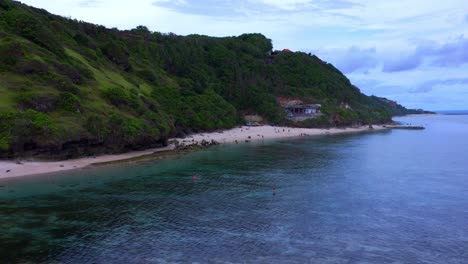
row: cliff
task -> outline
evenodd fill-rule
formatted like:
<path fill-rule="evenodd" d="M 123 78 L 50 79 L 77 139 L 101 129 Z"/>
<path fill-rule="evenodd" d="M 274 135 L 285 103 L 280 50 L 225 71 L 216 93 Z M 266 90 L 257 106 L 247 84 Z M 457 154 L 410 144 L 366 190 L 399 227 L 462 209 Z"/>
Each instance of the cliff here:
<path fill-rule="evenodd" d="M 390 121 L 394 107 L 380 99 L 364 95 L 336 68 L 313 55 L 299 52 L 272 52 L 272 41 L 260 34 L 246 34 L 235 37 L 217 38 L 197 35 L 183 36 L 151 32 L 143 25 L 127 32 L 62 17 L 9 0 L 0 0 L 0 155 L 4 158 L 26 155 L 63 158 L 163 146 L 169 137 L 200 131 L 230 128 L 242 123 L 244 114 L 259 114 L 269 122 L 277 124 L 287 123 L 285 112 L 277 102 L 277 97 L 293 97 L 322 105 L 322 117 L 299 124 L 289 124 L 301 126 L 341 126 L 359 123 L 380 123 Z M 408 110 L 399 108 L 398 115 Z"/>

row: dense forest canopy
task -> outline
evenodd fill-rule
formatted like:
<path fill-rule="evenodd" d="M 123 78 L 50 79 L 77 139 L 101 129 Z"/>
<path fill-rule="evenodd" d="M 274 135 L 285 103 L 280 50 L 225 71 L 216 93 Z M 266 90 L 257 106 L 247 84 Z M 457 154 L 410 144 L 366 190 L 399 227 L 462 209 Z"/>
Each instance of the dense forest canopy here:
<path fill-rule="evenodd" d="M 115 152 L 161 145 L 170 137 L 197 131 L 230 128 L 242 123 L 244 114 L 259 114 L 272 124 L 286 124 L 285 113 L 276 100 L 279 96 L 297 98 L 310 102 L 322 104 L 324 115 L 320 118 L 290 125 L 307 126 L 339 126 L 388 122 L 393 114 L 406 114 L 410 111 L 385 99 L 364 95 L 336 68 L 313 55 L 300 52 L 272 52 L 272 41 L 260 34 L 246 34 L 235 37 L 218 38 L 196 35 L 182 36 L 152 32 L 142 25 L 128 32 L 61 17 L 9 0 L 0 0 L 0 152 L 5 157 L 30 153 L 47 155 L 65 153 L 69 157 L 101 152 Z M 352 107 L 342 108 L 343 103 Z"/>

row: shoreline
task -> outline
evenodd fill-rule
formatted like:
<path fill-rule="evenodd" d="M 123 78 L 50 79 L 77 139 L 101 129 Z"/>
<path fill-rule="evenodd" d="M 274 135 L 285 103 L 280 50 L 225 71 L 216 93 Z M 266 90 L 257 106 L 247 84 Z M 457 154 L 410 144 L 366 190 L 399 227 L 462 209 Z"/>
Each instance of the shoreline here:
<path fill-rule="evenodd" d="M 375 125 L 372 129 L 367 126 L 355 128 L 331 128 L 327 129 L 309 128 L 300 128 L 282 127 L 264 126 L 250 127 L 244 126 L 218 132 L 200 133 L 191 135 L 185 138 L 175 138 L 168 140 L 171 144 L 167 147 L 147 150 L 130 152 L 122 154 L 106 155 L 51 162 L 45 161 L 30 161 L 19 164 L 14 161 L 4 161 L 0 160 L 0 180 L 60 172 L 80 169 L 91 166 L 119 163 L 129 161 L 147 156 L 151 159 L 150 157 L 155 154 L 169 153 L 192 146 L 203 146 L 215 144 L 244 144 L 252 142 L 260 142 L 264 140 L 294 138 L 310 136 L 346 134 L 378 131 L 392 129 L 383 125 Z"/>
<path fill-rule="evenodd" d="M 397 118 L 400 117 L 411 117 L 426 116 L 436 116 L 443 115 L 445 114 L 435 113 L 429 113 L 425 114 L 411 114 L 400 116 L 393 116 Z"/>

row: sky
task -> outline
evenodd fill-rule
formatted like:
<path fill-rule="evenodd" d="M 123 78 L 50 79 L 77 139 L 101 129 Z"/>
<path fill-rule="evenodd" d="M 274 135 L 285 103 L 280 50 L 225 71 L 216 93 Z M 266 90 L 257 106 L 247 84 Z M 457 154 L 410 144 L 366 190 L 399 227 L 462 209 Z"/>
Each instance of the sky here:
<path fill-rule="evenodd" d="M 145 0 L 21 0 L 26 4 L 45 9 L 52 13 L 119 29 L 129 29 L 145 24 L 151 31 L 172 32 L 179 35 L 198 34 L 214 36 L 232 36 L 247 33 L 262 33 L 273 41 L 274 49 L 280 50 L 285 48 L 295 51 L 311 52 L 325 61 L 332 63 L 366 94 L 380 96 L 395 100 L 408 108 L 422 108 L 428 110 L 468 110 L 468 0 L 299 0 Z"/>

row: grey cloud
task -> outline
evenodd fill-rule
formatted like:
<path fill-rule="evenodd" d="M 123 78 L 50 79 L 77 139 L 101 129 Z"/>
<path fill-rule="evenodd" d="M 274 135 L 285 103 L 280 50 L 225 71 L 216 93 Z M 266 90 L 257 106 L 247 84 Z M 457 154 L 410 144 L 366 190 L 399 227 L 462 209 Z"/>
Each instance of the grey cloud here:
<path fill-rule="evenodd" d="M 430 65 L 437 67 L 456 67 L 468 63 L 468 40 L 463 36 L 456 39 L 441 45 L 436 43 L 426 43 L 419 45 L 413 53 L 408 56 L 396 59 L 397 60 L 389 60 L 385 61 L 383 71 L 386 72 L 398 72 L 410 70 L 417 68 L 426 62 Z"/>
<path fill-rule="evenodd" d="M 376 51 L 374 48 L 368 49 L 363 49 L 353 46 L 348 49 L 344 50 L 331 50 L 325 52 L 324 56 L 340 70 L 344 73 L 347 74 L 355 72 L 366 72 L 377 67 L 378 61 L 376 55 Z"/>
<path fill-rule="evenodd" d="M 468 93 L 462 88 L 456 86 L 468 85 L 468 78 L 455 78 L 453 79 L 438 80 L 436 79 L 421 83 L 415 87 L 411 87 L 406 85 L 392 85 L 384 83 L 378 80 L 370 79 L 358 79 L 353 81 L 363 92 L 370 95 L 374 94 L 380 97 L 384 97 L 396 101 L 406 107 L 413 108 L 422 108 L 428 110 L 452 108 L 455 109 L 462 109 L 466 108 L 466 100 Z M 443 89 L 434 89 L 439 86 L 443 86 Z"/>
<path fill-rule="evenodd" d="M 461 36 L 453 42 L 444 45 L 440 47 L 435 48 L 429 55 L 435 56 L 435 58 L 432 64 L 436 66 L 442 66 L 440 67 L 451 66 L 458 66 L 463 64 L 468 63 L 468 39 L 464 38 L 464 36 Z"/>
<path fill-rule="evenodd" d="M 409 90 L 409 92 L 414 93 L 427 93 L 433 91 L 434 87 L 442 85 L 447 86 L 460 85 L 468 85 L 468 78 L 453 78 L 455 79 L 435 80 L 428 81 L 422 84 L 415 88 Z"/>
<path fill-rule="evenodd" d="M 370 70 L 374 69 L 383 64 L 382 72 L 391 73 L 408 71 L 416 69 L 424 65 L 430 65 L 436 67 L 456 67 L 468 63 L 468 39 L 463 36 L 457 38 L 444 44 L 440 44 L 432 42 L 426 42 L 419 44 L 413 52 L 408 55 L 398 57 L 390 59 L 381 58 L 374 48 L 370 49 L 364 49 L 354 46 L 345 50 L 341 49 L 318 51 L 317 53 L 331 62 L 340 70 L 347 74 L 357 72 L 365 73 Z M 420 89 L 422 92 L 426 89 Z"/>
<path fill-rule="evenodd" d="M 396 85 L 390 85 L 381 83 L 371 87 L 370 86 L 363 90 L 372 91 L 372 94 L 378 95 L 380 97 L 385 97 L 389 99 L 394 98 L 392 97 L 396 94 L 405 93 L 408 91 L 406 87 L 404 87 Z"/>
<path fill-rule="evenodd" d="M 416 88 L 410 89 L 409 92 L 412 93 L 428 93 L 432 91 L 433 89 L 434 88 L 430 85 L 423 85 L 421 86 L 420 86 Z"/>
<path fill-rule="evenodd" d="M 352 82 L 355 86 L 359 88 L 363 93 L 370 95 L 377 95 L 382 96 L 391 94 L 392 93 L 388 91 L 390 91 L 394 92 L 398 87 L 386 85 L 380 81 L 373 79 L 356 79 L 352 80 Z"/>
<path fill-rule="evenodd" d="M 353 83 L 358 87 L 366 87 L 364 88 L 374 87 L 382 85 L 383 84 L 379 81 L 372 79 L 358 79 L 353 81 Z"/>
<path fill-rule="evenodd" d="M 414 69 L 420 66 L 422 62 L 422 58 L 416 54 L 411 56 L 404 58 L 400 60 L 393 61 L 389 61 L 384 64 L 383 72 L 391 73 L 392 72 L 398 72 L 410 70 Z"/>
<path fill-rule="evenodd" d="M 358 87 L 363 89 L 367 91 L 378 91 L 378 94 L 383 94 L 381 95 L 396 93 L 428 93 L 434 90 L 435 87 L 440 86 L 444 86 L 448 87 L 456 85 L 468 85 L 468 78 L 455 78 L 451 79 L 447 79 L 441 80 L 437 79 L 424 82 L 414 87 L 401 86 L 384 84 L 380 81 L 371 79 L 371 80 L 366 79 L 364 80 L 353 80 L 353 83 Z"/>

